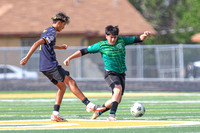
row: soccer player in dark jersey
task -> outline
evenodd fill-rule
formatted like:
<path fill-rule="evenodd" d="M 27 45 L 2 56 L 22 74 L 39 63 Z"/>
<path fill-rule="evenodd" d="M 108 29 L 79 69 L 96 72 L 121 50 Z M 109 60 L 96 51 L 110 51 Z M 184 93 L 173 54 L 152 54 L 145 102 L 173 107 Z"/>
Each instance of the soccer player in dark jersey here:
<path fill-rule="evenodd" d="M 110 110 L 110 114 L 107 120 L 111 121 L 115 121 L 116 119 L 116 113 L 118 106 L 118 105 L 121 101 L 125 88 L 125 73 L 126 69 L 125 60 L 125 54 L 126 54 L 125 50 L 125 46 L 144 41 L 150 34 L 150 32 L 149 31 L 145 31 L 142 35 L 138 36 L 127 37 L 123 36 L 118 36 L 119 32 L 119 30 L 118 26 L 114 26 L 110 25 L 105 28 L 106 40 L 107 41 L 101 41 L 81 50 L 77 51 L 66 59 L 64 62 L 65 65 L 68 66 L 70 62 L 70 60 L 74 59 L 89 53 L 95 53 L 100 52 L 104 62 L 105 66 L 104 65 L 105 73 L 105 80 L 112 89 L 112 97 L 103 104 L 103 107 L 106 107 L 106 110 L 102 111 L 95 111 L 91 119 L 95 119 L 103 113 L 109 110 Z"/>
<path fill-rule="evenodd" d="M 64 29 L 65 25 L 69 23 L 69 17 L 64 14 L 65 13 L 59 12 L 61 13 L 58 13 L 52 17 L 53 23 L 49 28 L 45 29 L 41 35 L 40 39 L 34 43 L 29 51 L 26 56 L 20 62 L 21 65 L 25 65 L 28 61 L 31 56 L 38 47 L 40 46 L 40 63 L 39 68 L 42 73 L 54 84 L 58 87 L 58 89 L 55 100 L 54 110 L 52 115 L 51 116 L 51 120 L 59 122 L 63 122 L 67 121 L 67 120 L 60 116 L 59 113 L 61 103 L 66 89 L 66 85 L 68 85 L 73 94 L 79 98 L 86 106 L 86 109 L 88 112 L 95 111 L 105 110 L 105 107 L 102 107 L 98 105 L 96 105 L 92 103 L 88 100 L 77 86 L 76 82 L 71 78 L 69 72 L 64 70 L 58 63 L 56 59 L 56 55 L 54 49 L 67 49 L 68 46 L 65 44 L 60 45 L 56 45 L 56 32 L 61 32 L 63 28 Z"/>

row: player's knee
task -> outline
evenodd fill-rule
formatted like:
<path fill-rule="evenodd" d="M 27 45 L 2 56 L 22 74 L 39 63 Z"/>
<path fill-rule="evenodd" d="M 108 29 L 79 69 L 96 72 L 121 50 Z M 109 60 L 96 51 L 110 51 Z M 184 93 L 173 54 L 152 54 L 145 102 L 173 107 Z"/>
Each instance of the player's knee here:
<path fill-rule="evenodd" d="M 58 88 L 61 90 L 59 91 L 65 92 L 66 91 L 66 87 Z"/>
<path fill-rule="evenodd" d="M 76 86 L 76 81 L 69 76 L 66 76 L 64 81 L 66 85 L 67 84 L 69 86 Z"/>
<path fill-rule="evenodd" d="M 56 86 L 60 89 L 58 90 L 65 91 L 66 89 L 66 85 L 62 82 L 58 81 L 58 84 Z"/>
<path fill-rule="evenodd" d="M 72 86 L 76 86 L 76 81 L 72 79 L 69 81 L 69 85 Z"/>
<path fill-rule="evenodd" d="M 114 91 L 113 89 L 115 95 L 121 95 L 122 91 L 122 89 L 121 85 L 115 85 Z"/>

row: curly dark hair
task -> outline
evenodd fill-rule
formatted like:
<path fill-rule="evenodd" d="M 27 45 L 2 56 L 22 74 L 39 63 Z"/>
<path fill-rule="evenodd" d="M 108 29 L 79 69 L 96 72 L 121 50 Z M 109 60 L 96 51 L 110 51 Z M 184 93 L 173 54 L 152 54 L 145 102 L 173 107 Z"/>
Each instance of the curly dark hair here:
<path fill-rule="evenodd" d="M 51 18 L 53 21 L 53 23 L 56 23 L 58 21 L 66 22 L 68 25 L 70 21 L 68 20 L 70 19 L 69 16 L 68 16 L 64 13 L 62 12 L 60 12 L 58 13 Z"/>

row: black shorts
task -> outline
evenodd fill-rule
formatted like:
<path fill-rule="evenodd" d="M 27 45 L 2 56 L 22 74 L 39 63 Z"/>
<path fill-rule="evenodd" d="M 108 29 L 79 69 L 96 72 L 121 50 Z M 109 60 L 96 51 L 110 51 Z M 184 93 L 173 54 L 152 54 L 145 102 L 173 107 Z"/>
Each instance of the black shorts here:
<path fill-rule="evenodd" d="M 69 72 L 65 70 L 64 70 L 60 65 L 56 67 L 51 70 L 47 71 L 42 71 L 43 74 L 47 77 L 48 77 L 50 81 L 56 85 L 58 82 L 59 81 L 63 82 L 65 78 L 66 74 L 68 76 L 71 74 Z"/>
<path fill-rule="evenodd" d="M 125 78 L 126 74 L 124 73 L 121 74 L 113 71 L 105 71 L 105 80 L 109 86 L 110 87 L 112 88 L 112 93 L 113 95 L 113 90 L 116 84 L 117 85 L 121 85 L 122 87 L 122 96 L 124 94 L 125 86 Z"/>

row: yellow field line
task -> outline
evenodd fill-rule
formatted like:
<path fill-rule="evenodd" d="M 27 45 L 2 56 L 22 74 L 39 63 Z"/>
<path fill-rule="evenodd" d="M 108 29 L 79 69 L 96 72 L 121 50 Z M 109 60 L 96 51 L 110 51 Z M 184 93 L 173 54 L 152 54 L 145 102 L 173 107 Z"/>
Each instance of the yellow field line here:
<path fill-rule="evenodd" d="M 57 93 L 35 93 L 33 94 L 0 94 L 0 99 L 19 98 L 54 98 L 56 94 Z M 186 94 L 182 93 L 125 93 L 124 96 L 127 97 L 133 97 L 150 96 L 182 96 Z M 111 97 L 111 93 L 85 93 L 84 92 L 85 96 L 90 97 Z M 71 93 L 65 93 L 64 97 L 76 97 Z"/>
<path fill-rule="evenodd" d="M 165 126 L 176 125 L 180 125 L 189 124 L 186 122 L 180 122 L 176 121 L 172 122 L 168 121 L 112 121 L 114 122 L 106 121 L 100 121 L 82 120 L 70 120 L 67 122 L 55 122 L 47 120 L 32 120 L 34 121 L 28 120 L 29 121 L 24 120 L 22 121 L 0 121 L 0 130 L 18 130 L 37 129 L 69 129 L 88 128 L 122 128 L 144 126 Z"/>

